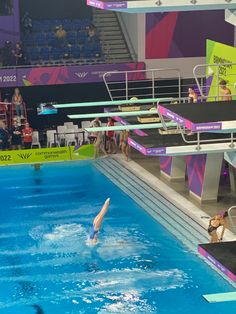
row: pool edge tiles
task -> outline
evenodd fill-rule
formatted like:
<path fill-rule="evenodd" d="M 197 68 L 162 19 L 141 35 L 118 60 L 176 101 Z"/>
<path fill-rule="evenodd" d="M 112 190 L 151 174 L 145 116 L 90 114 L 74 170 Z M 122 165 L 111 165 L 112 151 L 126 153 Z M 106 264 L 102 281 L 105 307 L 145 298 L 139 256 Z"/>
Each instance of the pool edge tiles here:
<path fill-rule="evenodd" d="M 229 262 L 231 259 L 229 255 L 229 250 L 231 251 L 231 255 L 233 255 L 235 260 L 236 260 L 236 241 L 231 241 L 227 242 L 217 243 L 199 244 L 198 248 L 198 252 L 224 274 L 232 281 L 236 283 L 236 263 L 234 268 Z M 225 258 L 223 261 L 222 257 L 219 255 L 223 253 L 225 257 Z M 232 246 L 234 247 L 235 251 L 231 250 Z"/>

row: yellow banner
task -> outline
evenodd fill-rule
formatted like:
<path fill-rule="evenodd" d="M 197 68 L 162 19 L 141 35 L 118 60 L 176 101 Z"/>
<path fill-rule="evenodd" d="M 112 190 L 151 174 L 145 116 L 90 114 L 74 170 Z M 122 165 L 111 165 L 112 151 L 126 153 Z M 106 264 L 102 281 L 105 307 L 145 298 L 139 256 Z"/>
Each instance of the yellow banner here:
<path fill-rule="evenodd" d="M 60 161 L 80 160 L 89 159 L 93 158 L 93 145 L 84 145 L 80 147 L 73 146 L 69 147 L 44 148 L 40 149 L 19 150 L 9 151 L 0 151 L 0 166 L 7 165 L 17 164 L 36 163 L 40 163 Z"/>

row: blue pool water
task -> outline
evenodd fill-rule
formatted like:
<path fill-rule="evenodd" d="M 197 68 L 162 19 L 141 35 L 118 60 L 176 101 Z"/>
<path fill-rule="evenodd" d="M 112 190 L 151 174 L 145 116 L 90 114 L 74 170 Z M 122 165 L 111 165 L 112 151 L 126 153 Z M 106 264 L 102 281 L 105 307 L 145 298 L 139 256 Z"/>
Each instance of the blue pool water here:
<path fill-rule="evenodd" d="M 203 294 L 233 291 L 232 287 L 195 255 L 187 250 L 180 242 L 147 214 L 131 199 L 94 168 L 90 161 L 70 164 L 56 164 L 44 165 L 40 171 L 35 171 L 32 166 L 23 166 L 0 169 L 1 208 L 0 213 L 0 314 L 24 314 L 43 313 L 47 314 L 104 313 L 145 313 L 188 314 L 193 313 L 224 314 L 236 312 L 236 302 L 209 304 L 202 298 Z M 100 209 L 103 202 L 107 197 L 111 197 L 111 204 L 99 236 L 99 242 L 94 248 L 88 244 L 88 230 L 94 217 Z"/>

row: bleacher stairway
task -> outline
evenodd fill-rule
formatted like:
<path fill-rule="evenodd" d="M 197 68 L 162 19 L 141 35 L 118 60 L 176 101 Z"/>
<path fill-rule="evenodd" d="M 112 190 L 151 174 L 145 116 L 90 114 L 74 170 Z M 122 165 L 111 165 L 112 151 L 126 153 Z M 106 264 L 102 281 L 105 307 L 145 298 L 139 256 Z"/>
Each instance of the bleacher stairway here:
<path fill-rule="evenodd" d="M 133 61 L 131 54 L 128 48 L 120 26 L 115 12 L 95 9 L 93 11 L 93 21 L 99 33 L 99 36 L 101 40 L 102 48 L 104 55 L 106 63 L 124 63 Z"/>

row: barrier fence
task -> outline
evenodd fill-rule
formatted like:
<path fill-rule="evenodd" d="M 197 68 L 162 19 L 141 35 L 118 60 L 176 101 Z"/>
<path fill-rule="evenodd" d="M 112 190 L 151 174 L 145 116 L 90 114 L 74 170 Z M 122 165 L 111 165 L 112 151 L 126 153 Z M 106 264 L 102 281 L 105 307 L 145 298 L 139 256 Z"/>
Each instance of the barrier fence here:
<path fill-rule="evenodd" d="M 50 148 L 34 149 L 24 150 L 0 151 L 0 166 L 10 165 L 25 164 L 43 163 L 52 162 L 65 161 L 82 160 L 89 159 L 93 158 L 94 153 L 94 149 L 92 144 L 79 146 L 61 147 Z"/>

